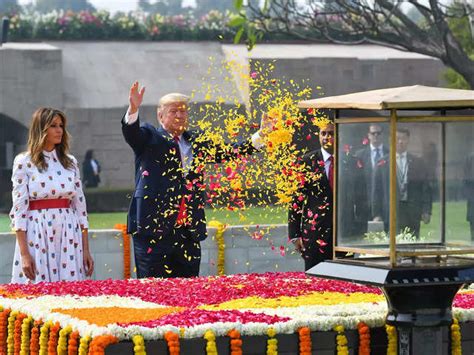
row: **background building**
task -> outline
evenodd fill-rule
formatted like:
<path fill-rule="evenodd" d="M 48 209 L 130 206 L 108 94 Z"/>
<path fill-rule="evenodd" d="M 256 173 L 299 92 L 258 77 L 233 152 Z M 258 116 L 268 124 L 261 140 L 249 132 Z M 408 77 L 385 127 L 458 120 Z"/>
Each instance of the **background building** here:
<path fill-rule="evenodd" d="M 41 105 L 62 108 L 69 117 L 69 129 L 73 137 L 72 152 L 81 162 L 87 149 L 93 149 L 102 166 L 102 185 L 109 187 L 133 187 L 133 153 L 122 138 L 120 121 L 127 107 L 128 89 L 135 79 L 147 87 L 142 114 L 151 124 L 156 122 L 156 103 L 161 96 L 169 92 L 194 93 L 193 119 L 199 118 L 199 106 L 207 103 L 205 93 L 199 90 L 211 75 L 225 97 L 233 97 L 243 104 L 249 103 L 248 85 L 238 73 L 216 70 L 208 75 L 212 61 L 216 68 L 222 61 L 231 60 L 243 65 L 275 62 L 274 77 L 305 81 L 310 87 L 322 87 L 321 94 L 334 95 L 380 88 L 414 85 L 443 86 L 441 76 L 445 68 L 439 60 L 418 54 L 370 45 L 349 46 L 326 44 L 260 44 L 249 54 L 243 45 L 228 45 L 212 42 L 69 42 L 7 43 L 0 47 L 0 183 L 1 209 L 8 209 L 4 195 L 10 193 L 10 180 L 12 162 L 15 155 L 25 149 L 27 126 L 33 111 Z"/>

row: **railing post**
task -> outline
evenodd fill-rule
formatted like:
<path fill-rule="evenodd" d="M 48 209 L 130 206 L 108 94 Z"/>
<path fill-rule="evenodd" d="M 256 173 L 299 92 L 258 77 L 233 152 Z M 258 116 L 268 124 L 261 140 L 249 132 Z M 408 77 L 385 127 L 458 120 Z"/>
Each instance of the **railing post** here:
<path fill-rule="evenodd" d="M 9 22 L 9 18 L 7 17 L 3 17 L 2 20 L 2 24 L 1 37 L 0 46 L 4 43 L 6 43 L 8 39 Z"/>

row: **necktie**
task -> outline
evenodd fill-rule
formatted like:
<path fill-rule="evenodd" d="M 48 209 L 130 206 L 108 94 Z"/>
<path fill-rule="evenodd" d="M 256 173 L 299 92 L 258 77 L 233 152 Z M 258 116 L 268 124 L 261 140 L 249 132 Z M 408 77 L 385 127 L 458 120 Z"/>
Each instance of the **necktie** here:
<path fill-rule="evenodd" d="M 328 176 L 329 182 L 331 189 L 333 189 L 334 185 L 334 157 L 331 155 L 328 159 L 330 163 L 329 168 Z"/>
<path fill-rule="evenodd" d="M 183 195 L 180 202 L 177 219 L 176 224 L 180 226 L 186 224 L 187 215 L 186 206 L 185 196 Z M 179 138 L 180 137 L 177 136 L 173 137 L 174 142 L 175 141 L 178 146 L 177 150 L 181 164 L 180 165 L 182 166 L 181 152 L 179 146 Z"/>
<path fill-rule="evenodd" d="M 182 166 L 182 162 L 181 151 L 179 146 L 180 138 L 178 136 L 174 136 L 173 139 L 177 145 L 177 150 L 179 158 L 179 159 L 181 163 L 180 165 Z"/>
<path fill-rule="evenodd" d="M 379 148 L 375 148 L 374 165 L 375 166 L 381 158 L 381 149 Z"/>

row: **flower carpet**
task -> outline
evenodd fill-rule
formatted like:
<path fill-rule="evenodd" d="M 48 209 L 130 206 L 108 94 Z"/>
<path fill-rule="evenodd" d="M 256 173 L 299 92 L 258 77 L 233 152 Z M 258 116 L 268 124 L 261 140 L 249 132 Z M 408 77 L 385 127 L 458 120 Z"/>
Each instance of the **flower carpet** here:
<path fill-rule="evenodd" d="M 121 341 L 133 341 L 135 354 L 145 354 L 147 341 L 163 339 L 167 341 L 171 353 L 179 351 L 179 339 L 202 338 L 207 340 L 207 354 L 214 353 L 215 337 L 228 336 L 236 348 L 241 335 L 258 335 L 268 337 L 268 352 L 276 354 L 277 345 L 275 335 L 299 333 L 301 342 L 305 342 L 305 332 L 334 330 L 339 334 L 337 342 L 344 350 L 344 329 L 384 327 L 387 308 L 385 298 L 379 289 L 345 282 L 310 277 L 298 272 L 249 274 L 183 279 L 137 279 L 47 283 L 23 285 L 13 284 L 0 285 L 0 354 L 19 353 L 23 350 L 32 354 L 55 350 L 58 354 L 91 353 L 102 353 L 109 344 Z M 459 292 L 454 300 L 453 313 L 458 322 L 474 321 L 474 289 Z"/>

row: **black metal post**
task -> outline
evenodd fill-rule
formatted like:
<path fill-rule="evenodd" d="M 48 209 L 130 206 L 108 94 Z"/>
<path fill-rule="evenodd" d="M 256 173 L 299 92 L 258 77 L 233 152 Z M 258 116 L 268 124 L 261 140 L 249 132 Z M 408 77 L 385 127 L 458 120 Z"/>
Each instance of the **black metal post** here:
<path fill-rule="evenodd" d="M 391 267 L 388 258 L 369 258 L 364 262 L 360 259 L 354 262 L 338 260 L 326 261 L 318 264 L 306 272 L 309 275 L 372 285 L 381 288 L 387 301 L 388 311 L 386 323 L 396 327 L 398 336 L 398 355 L 444 355 L 448 353 L 448 345 L 442 341 L 443 329 L 447 329 L 452 322 L 452 304 L 456 294 L 463 284 L 474 283 L 474 265 L 471 260 L 453 257 L 442 264 L 435 258 L 430 261 L 425 260 L 423 265 L 417 265 L 398 267 Z"/>
<path fill-rule="evenodd" d="M 8 39 L 9 22 L 9 18 L 5 17 L 3 17 L 2 20 L 2 26 L 1 37 L 0 46 L 4 43 L 6 43 Z"/>

